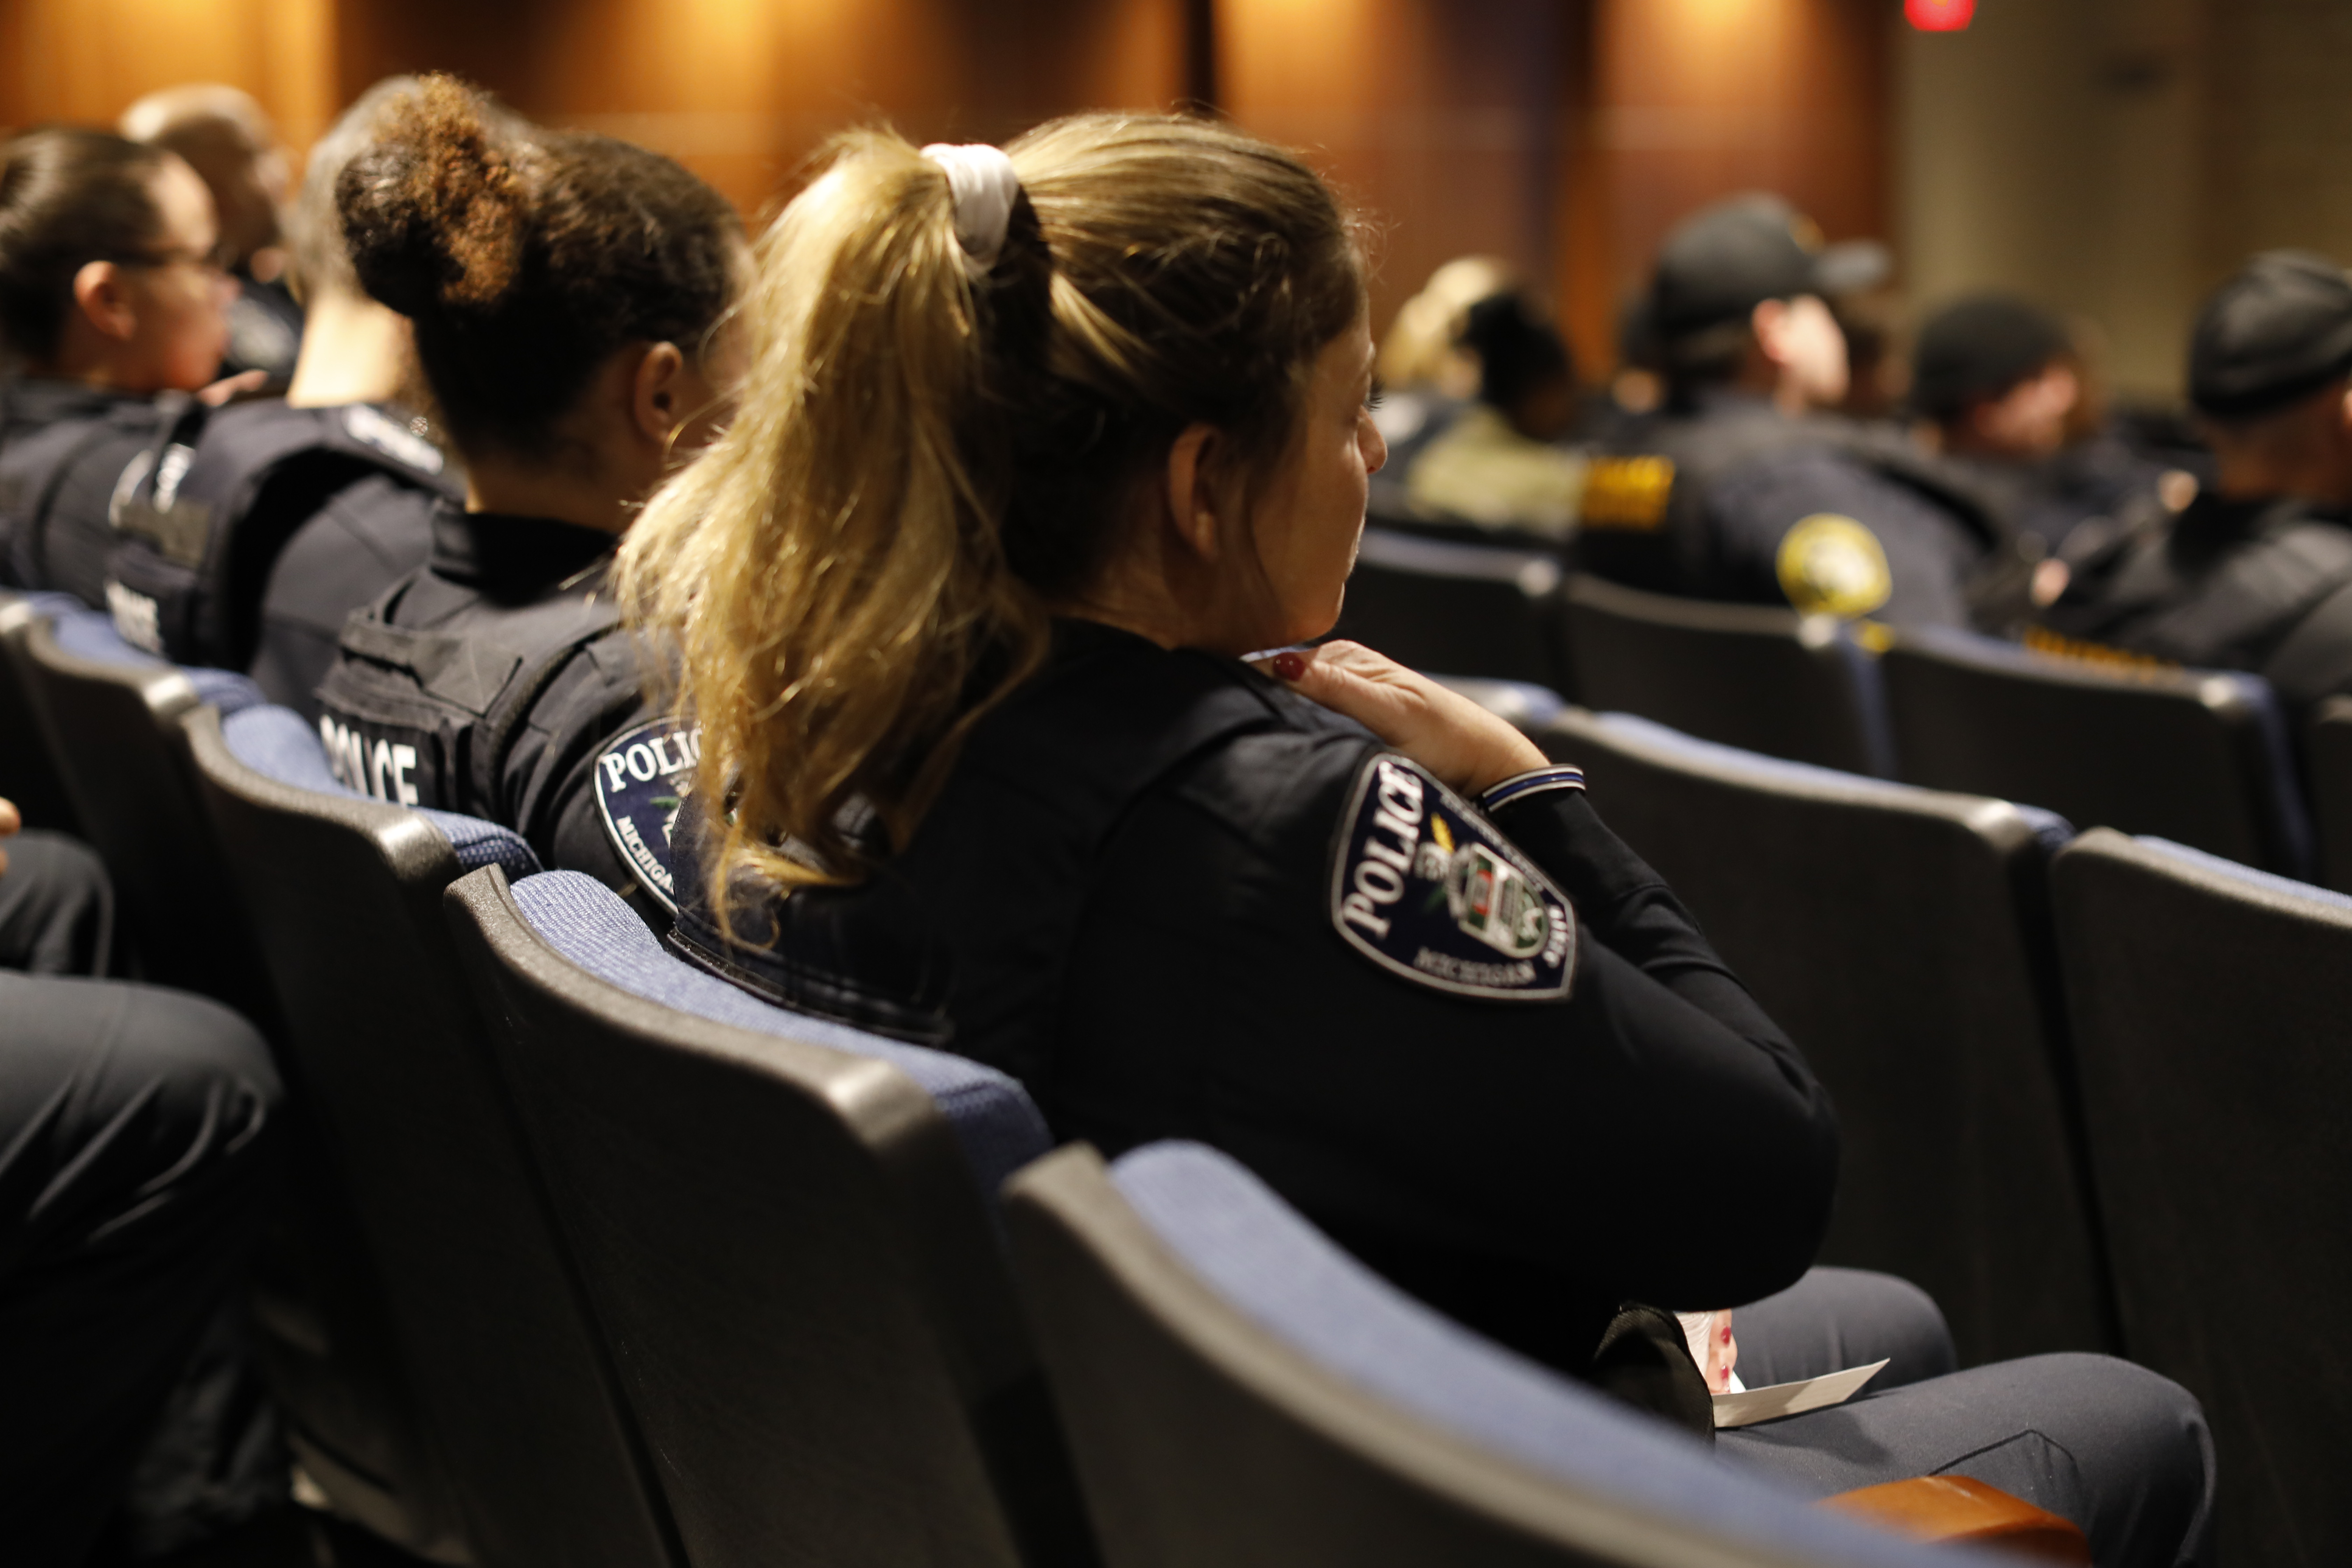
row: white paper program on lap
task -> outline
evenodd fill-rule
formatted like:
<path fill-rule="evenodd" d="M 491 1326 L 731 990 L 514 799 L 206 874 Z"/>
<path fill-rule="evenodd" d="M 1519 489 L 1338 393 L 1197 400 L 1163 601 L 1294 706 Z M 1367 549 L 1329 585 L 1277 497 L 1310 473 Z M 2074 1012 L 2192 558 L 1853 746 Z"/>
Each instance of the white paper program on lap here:
<path fill-rule="evenodd" d="M 1715 1426 L 1718 1429 L 1738 1427 L 1836 1405 L 1847 1400 L 1889 1363 L 1884 1359 L 1874 1363 L 1810 1379 L 1712 1395 Z"/>

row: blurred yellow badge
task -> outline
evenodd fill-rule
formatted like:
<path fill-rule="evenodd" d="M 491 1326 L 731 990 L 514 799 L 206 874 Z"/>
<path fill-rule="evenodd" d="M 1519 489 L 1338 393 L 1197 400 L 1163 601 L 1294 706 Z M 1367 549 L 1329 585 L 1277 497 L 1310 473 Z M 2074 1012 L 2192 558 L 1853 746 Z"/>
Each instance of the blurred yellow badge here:
<path fill-rule="evenodd" d="M 1872 613 L 1885 604 L 1891 595 L 1891 576 L 1885 552 L 1874 535 L 1857 521 L 1839 514 L 1821 513 L 1805 518 L 1790 528 L 1779 545 L 1776 562 L 1777 576 L 1790 605 L 1801 614 L 1825 613 L 1849 619 Z"/>

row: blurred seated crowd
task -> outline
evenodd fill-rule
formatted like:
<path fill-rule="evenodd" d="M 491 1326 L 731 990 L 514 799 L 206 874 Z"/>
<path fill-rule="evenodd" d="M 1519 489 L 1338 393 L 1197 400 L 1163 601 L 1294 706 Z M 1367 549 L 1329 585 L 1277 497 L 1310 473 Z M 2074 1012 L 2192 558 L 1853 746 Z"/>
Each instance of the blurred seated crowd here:
<path fill-rule="evenodd" d="M 239 671 L 309 725 L 344 789 L 511 827 L 546 867 L 593 876 L 684 960 L 780 1007 L 1002 1068 L 1034 1098 L 1054 1134 L 1115 1152 L 1174 1137 L 1225 1150 L 1388 1281 L 1475 1331 L 1711 1443 L 1727 1460 L 1810 1497 L 1927 1473 L 1972 1475 L 2073 1521 L 2102 1565 L 2211 1563 L 2216 1458 L 2195 1398 L 2144 1368 L 2087 1352 L 1958 1369 L 1932 1302 L 1884 1276 L 1815 1277 L 1800 1315 L 1899 1364 L 1850 1404 L 1717 1436 L 1706 1400 L 1736 1386 L 1738 1315 L 1809 1279 L 1837 1191 L 1841 1123 L 1804 1058 L 1566 767 L 1492 713 L 1332 630 L 1362 524 L 1531 544 L 1580 571 L 1663 595 L 2084 644 L 2266 677 L 2298 708 L 2352 686 L 2352 280 L 2316 255 L 2258 256 L 2206 303 L 2187 348 L 2190 419 L 2111 415 L 2083 328 L 2004 293 L 1945 304 L 1919 324 L 1900 397 L 1853 376 L 1847 326 L 1883 334 L 1884 249 L 1829 245 L 1783 200 L 1747 195 L 1692 215 L 1664 240 L 1608 387 L 1586 386 L 1540 295 L 1491 258 L 1445 266 L 1375 342 L 1361 224 L 1304 163 L 1211 121 L 1081 115 L 997 148 L 916 148 L 882 131 L 845 135 L 764 237 L 680 164 L 620 140 L 533 123 L 458 80 L 381 82 L 290 169 L 257 107 L 226 88 L 178 89 L 131 107 L 119 127 L 40 126 L 0 149 L 0 585 L 104 613 L 129 647 L 181 666 Z M 282 1089 L 263 1037 L 216 1004 L 142 983 L 96 856 L 34 820 L 0 872 L 0 1528 L 12 1563 L 161 1560 L 284 1505 L 289 1461 L 237 1323 L 242 1277 L 273 1213 Z"/>

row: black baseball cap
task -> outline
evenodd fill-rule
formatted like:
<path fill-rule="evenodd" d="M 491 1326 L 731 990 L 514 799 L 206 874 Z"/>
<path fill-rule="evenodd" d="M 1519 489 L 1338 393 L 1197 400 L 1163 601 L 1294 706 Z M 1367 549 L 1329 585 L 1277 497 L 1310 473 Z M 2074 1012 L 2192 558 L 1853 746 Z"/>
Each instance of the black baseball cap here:
<path fill-rule="evenodd" d="M 2192 333 L 2189 366 L 2189 395 L 2200 412 L 2224 418 L 2259 415 L 2294 401 L 2352 371 L 2352 278 L 2327 258 L 2307 251 L 2280 250 L 2260 254 L 2213 294 L 2200 312 Z"/>
<path fill-rule="evenodd" d="M 1938 311 L 1922 327 L 1915 348 L 1911 404 L 1919 414 L 1936 421 L 1952 418 L 1980 399 L 2000 396 L 2069 351 L 2071 344 L 2063 324 L 2057 316 L 2013 294 L 1986 293 L 1961 300 Z"/>
<path fill-rule="evenodd" d="M 1729 322 L 1744 321 L 1763 300 L 1811 294 L 1828 296 L 1871 287 L 1886 278 L 1891 266 L 1885 247 L 1870 240 L 1824 247 L 1818 227 L 1781 196 L 1752 192 L 1718 203 L 1687 217 L 1670 233 L 1661 248 L 1651 289 L 1652 320 L 1660 337 L 1669 343 Z"/>

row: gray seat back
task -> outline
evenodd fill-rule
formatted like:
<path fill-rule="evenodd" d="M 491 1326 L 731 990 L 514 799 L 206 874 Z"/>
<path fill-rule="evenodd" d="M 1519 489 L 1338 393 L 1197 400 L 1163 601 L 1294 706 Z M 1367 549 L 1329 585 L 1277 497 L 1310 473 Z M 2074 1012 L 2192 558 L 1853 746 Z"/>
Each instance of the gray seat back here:
<path fill-rule="evenodd" d="M 1595 808 L 1683 900 L 1728 964 L 1804 1052 L 1839 1110 L 1843 1152 L 1835 1211 L 1821 1261 L 1887 1270 L 1924 1286 L 1945 1310 L 1964 1363 L 2111 1345 L 2113 1315 L 2094 1221 L 2047 916 L 2045 858 L 2067 834 L 2063 821 L 2000 801 L 1940 794 L 1779 761 L 1692 740 L 1641 720 L 1570 710 L 1538 735 L 1551 755 L 1586 767 Z"/>
<path fill-rule="evenodd" d="M 1108 1171 L 1090 1147 L 1065 1148 L 1013 1178 L 1004 1205 L 1019 1275 L 1111 1568 L 1339 1568 L 1369 1563 L 1514 1568 L 1574 1564 L 1634 1568 L 1960 1563 L 1975 1561 L 1871 1531 L 1738 1469 L 1694 1439 L 1486 1342 L 1408 1298 L 1349 1258 L 1230 1159 L 1196 1144 L 1160 1143 L 1131 1152 Z"/>
<path fill-rule="evenodd" d="M 1580 684 L 1574 698 L 1591 710 L 1633 712 L 1693 735 L 1769 755 L 1880 777 L 1892 773 L 1892 753 L 1873 658 L 1845 625 L 1831 616 L 1804 616 L 1773 606 L 1724 604 L 1657 595 L 1581 574 L 1570 579 L 1563 593 L 1566 636 Z"/>
<path fill-rule="evenodd" d="M 2352 1311 L 2352 1159 L 2340 1110 L 2352 1095 L 2352 900 L 2171 845 L 2095 829 L 2058 856 L 2053 875 L 2058 936 L 2081 1061 L 2088 1130 L 2112 1246 L 2126 1354 L 2185 1384 L 2204 1405 L 2221 1458 L 2219 1515 L 2229 1561 L 2317 1567 L 2352 1557 L 2352 1491 L 2343 1485 L 2344 1415 L 2352 1408 L 2352 1363 L 2336 1329 Z"/>
<path fill-rule="evenodd" d="M 550 872 L 510 887 L 494 868 L 454 884 L 447 911 L 549 1188 L 696 1568 L 790 1563 L 1090 1563 L 1094 1555 L 1030 1342 L 1011 1291 L 990 1207 L 1002 1176 L 1047 1146 L 1044 1123 L 1015 1084 L 990 1068 L 772 1008 L 668 953 L 606 888 L 577 873 Z"/>
<path fill-rule="evenodd" d="M 2319 704 L 2304 734 L 2304 763 L 2316 840 L 2318 880 L 2326 888 L 2352 892 L 2352 697 L 2336 697 Z"/>
<path fill-rule="evenodd" d="M 1556 553 L 1519 547 L 1427 538 L 1391 528 L 1366 528 L 1335 636 L 1356 640 L 1416 669 L 1447 675 L 1522 681 L 1565 690 L 1570 678 L 1560 663 L 1555 599 L 1562 572 Z"/>
<path fill-rule="evenodd" d="M 86 835 L 58 768 L 19 665 L 18 647 L 34 618 L 47 615 L 44 600 L 55 603 L 51 596 L 0 594 L 0 796 L 16 804 L 26 825 L 81 837 Z"/>
<path fill-rule="evenodd" d="M 1921 785 L 2033 802 L 2080 824 L 2160 836 L 2248 864 L 2294 875 L 2307 874 L 2311 860 L 2309 829 L 2295 785 L 2279 706 L 2266 681 L 2239 673 L 2092 663 L 2048 655 L 1966 633 L 1940 630 L 1901 633 L 1881 660 L 1894 721 L 1899 776 Z"/>
<path fill-rule="evenodd" d="M 537 868 L 530 849 L 509 830 L 469 818 L 416 812 L 355 795 L 334 780 L 316 732 L 291 710 L 262 706 L 220 720 L 205 711 L 190 733 L 206 802 L 277 984 L 300 1083 L 330 1143 L 383 1281 L 402 1357 L 446 1472 L 471 1553 L 480 1563 L 650 1568 L 680 1563 L 658 1490 L 556 1230 L 457 960 L 441 908 L 443 890 L 471 864 Z"/>

